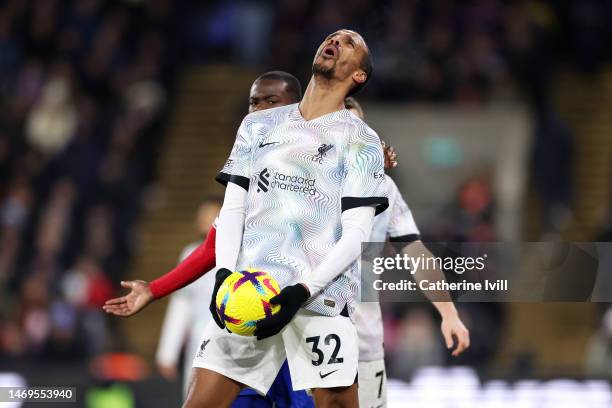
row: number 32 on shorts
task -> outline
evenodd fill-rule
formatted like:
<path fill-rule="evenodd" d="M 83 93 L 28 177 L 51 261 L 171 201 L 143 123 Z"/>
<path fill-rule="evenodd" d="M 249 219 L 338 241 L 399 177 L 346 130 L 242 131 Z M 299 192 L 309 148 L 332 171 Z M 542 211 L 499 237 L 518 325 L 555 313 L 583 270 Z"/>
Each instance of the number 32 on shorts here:
<path fill-rule="evenodd" d="M 339 335 L 332 333 L 326 336 L 323 341 L 326 350 L 331 350 L 327 364 L 338 364 L 343 362 L 344 358 L 338 356 L 341 346 L 341 341 Z M 321 336 L 312 336 L 305 339 L 306 343 L 312 343 L 312 353 L 316 355 L 316 359 L 311 361 L 314 366 L 320 366 L 325 361 L 326 355 L 320 347 Z"/>

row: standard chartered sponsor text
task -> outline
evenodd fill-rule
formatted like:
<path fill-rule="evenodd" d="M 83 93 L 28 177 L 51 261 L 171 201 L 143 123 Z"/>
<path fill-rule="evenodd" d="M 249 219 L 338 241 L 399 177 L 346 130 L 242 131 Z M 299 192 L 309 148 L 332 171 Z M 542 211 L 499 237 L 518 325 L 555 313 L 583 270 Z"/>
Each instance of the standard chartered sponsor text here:
<path fill-rule="evenodd" d="M 315 182 L 316 184 L 316 179 L 309 179 L 304 177 L 287 175 L 279 172 L 274 172 L 273 180 L 271 184 L 271 188 L 277 188 L 283 190 L 291 191 L 309 195 L 315 195 L 316 193 Z"/>

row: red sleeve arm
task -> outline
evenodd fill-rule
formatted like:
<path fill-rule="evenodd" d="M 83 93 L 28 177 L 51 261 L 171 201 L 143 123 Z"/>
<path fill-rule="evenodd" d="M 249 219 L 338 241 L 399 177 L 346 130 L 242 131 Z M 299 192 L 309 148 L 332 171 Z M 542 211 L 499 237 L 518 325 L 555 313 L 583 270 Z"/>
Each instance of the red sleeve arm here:
<path fill-rule="evenodd" d="M 191 283 L 215 267 L 215 243 L 216 229 L 212 227 L 203 243 L 199 246 L 182 262 L 169 272 L 162 276 L 150 282 L 149 287 L 155 299 L 161 298 Z"/>

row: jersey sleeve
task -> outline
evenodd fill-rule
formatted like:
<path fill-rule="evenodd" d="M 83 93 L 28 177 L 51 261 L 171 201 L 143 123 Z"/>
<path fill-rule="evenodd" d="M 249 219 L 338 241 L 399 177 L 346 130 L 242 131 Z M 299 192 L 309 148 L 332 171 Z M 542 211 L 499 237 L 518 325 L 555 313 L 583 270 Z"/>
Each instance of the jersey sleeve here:
<path fill-rule="evenodd" d="M 235 142 L 228 159 L 216 178 L 217 181 L 225 186 L 230 182 L 234 183 L 248 190 L 251 173 L 250 166 L 251 162 L 252 140 L 253 138 L 250 131 L 250 121 L 248 115 L 242 122 L 238 130 Z"/>
<path fill-rule="evenodd" d="M 342 192 L 341 205 L 343 211 L 362 206 L 374 206 L 376 215 L 383 212 L 389 205 L 385 189 L 384 158 L 380 140 L 374 131 L 365 126 L 366 130 L 358 128 L 359 136 L 353 139 L 348 147 L 348 154 L 345 163 L 346 175 Z"/>
<path fill-rule="evenodd" d="M 394 197 L 390 207 L 391 214 L 389 219 L 388 230 L 389 240 L 393 242 L 412 242 L 421 239 L 420 232 L 415 222 L 411 211 L 402 196 L 396 185 L 391 179 L 387 179 L 387 188 L 396 190 L 391 194 L 388 195 Z"/>

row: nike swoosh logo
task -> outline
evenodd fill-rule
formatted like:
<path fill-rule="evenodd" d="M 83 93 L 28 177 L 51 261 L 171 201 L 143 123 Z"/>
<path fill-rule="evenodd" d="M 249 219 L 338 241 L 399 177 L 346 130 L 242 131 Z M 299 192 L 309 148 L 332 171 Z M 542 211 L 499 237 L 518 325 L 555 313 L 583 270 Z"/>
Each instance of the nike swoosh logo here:
<path fill-rule="evenodd" d="M 319 374 L 321 379 L 322 379 L 338 371 L 339 371 L 339 369 L 335 369 L 337 370 L 334 370 L 325 374 L 322 374 L 320 371 Z"/>
<path fill-rule="evenodd" d="M 262 148 L 266 146 L 279 143 L 280 142 L 275 142 L 261 143 L 260 141 L 259 147 Z"/>

